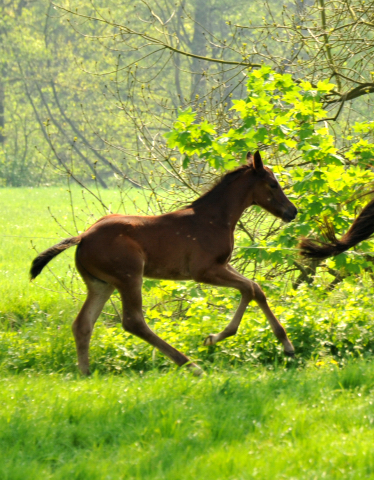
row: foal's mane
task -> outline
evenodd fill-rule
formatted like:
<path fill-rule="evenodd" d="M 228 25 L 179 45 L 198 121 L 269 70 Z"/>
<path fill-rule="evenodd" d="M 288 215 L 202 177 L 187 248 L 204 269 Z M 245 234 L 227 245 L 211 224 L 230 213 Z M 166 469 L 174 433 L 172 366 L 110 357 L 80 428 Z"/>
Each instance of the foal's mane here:
<path fill-rule="evenodd" d="M 226 173 L 215 182 L 211 188 L 198 198 L 185 208 L 191 208 L 198 207 L 202 205 L 209 205 L 210 203 L 215 204 L 221 197 L 225 189 L 234 181 L 240 177 L 243 173 L 249 169 L 253 168 L 252 165 L 243 165 L 235 169 Z"/>

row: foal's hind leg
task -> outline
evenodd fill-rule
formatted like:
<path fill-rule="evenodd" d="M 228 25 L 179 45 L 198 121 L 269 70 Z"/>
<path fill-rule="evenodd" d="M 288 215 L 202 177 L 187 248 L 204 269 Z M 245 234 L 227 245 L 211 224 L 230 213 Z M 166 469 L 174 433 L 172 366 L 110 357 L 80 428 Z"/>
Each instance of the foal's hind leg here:
<path fill-rule="evenodd" d="M 143 316 L 142 309 L 141 282 L 141 277 L 136 277 L 133 275 L 130 281 L 126 281 L 120 285 L 116 285 L 121 295 L 123 304 L 123 326 L 126 331 L 141 338 L 158 349 L 167 356 L 179 366 L 189 363 L 188 368 L 192 370 L 193 374 L 197 376 L 202 374 L 202 370 L 196 364 L 190 363 L 190 359 L 163 340 L 151 330 L 145 321 Z"/>
<path fill-rule="evenodd" d="M 114 287 L 106 283 L 91 277 L 84 276 L 84 279 L 87 286 L 88 292 L 86 300 L 72 326 L 72 328 L 75 339 L 78 358 L 78 364 L 79 368 L 84 375 L 89 375 L 89 357 L 88 353 L 90 340 L 95 323 L 105 304 L 113 292 Z"/>
<path fill-rule="evenodd" d="M 267 302 L 266 297 L 259 285 L 243 276 L 229 265 L 226 267 L 217 265 L 213 268 L 203 274 L 205 275 L 195 280 L 205 283 L 221 286 L 231 287 L 240 291 L 242 296 L 239 306 L 232 320 L 224 330 L 217 334 L 210 334 L 204 341 L 204 345 L 213 345 L 236 333 L 247 306 L 251 300 L 255 300 L 266 316 L 275 335 L 279 341 L 283 344 L 285 354 L 289 356 L 294 356 L 294 347 L 288 338 L 284 328 L 277 319 L 271 310 Z"/>

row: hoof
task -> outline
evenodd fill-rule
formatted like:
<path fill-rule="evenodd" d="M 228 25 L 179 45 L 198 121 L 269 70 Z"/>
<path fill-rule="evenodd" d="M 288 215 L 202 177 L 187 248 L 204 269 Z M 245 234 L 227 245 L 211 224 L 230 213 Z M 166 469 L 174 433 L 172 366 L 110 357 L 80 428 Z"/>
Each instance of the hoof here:
<path fill-rule="evenodd" d="M 193 366 L 195 367 L 191 369 L 192 374 L 197 377 L 201 376 L 205 373 L 204 372 L 201 368 L 196 365 Z"/>
<path fill-rule="evenodd" d="M 286 357 L 293 358 L 294 360 L 295 356 L 295 352 L 289 352 L 285 351 L 284 353 Z"/>
<path fill-rule="evenodd" d="M 193 363 L 191 363 L 188 367 L 189 371 L 195 376 L 198 377 L 204 374 L 204 372 L 200 367 Z"/>
<path fill-rule="evenodd" d="M 213 334 L 208 335 L 205 339 L 203 343 L 204 345 L 205 346 L 211 346 L 215 344 L 216 343 L 214 339 L 215 335 Z"/>
<path fill-rule="evenodd" d="M 81 375 L 85 377 L 91 376 L 91 372 L 89 368 L 87 367 L 80 367 L 79 365 L 78 369 Z"/>

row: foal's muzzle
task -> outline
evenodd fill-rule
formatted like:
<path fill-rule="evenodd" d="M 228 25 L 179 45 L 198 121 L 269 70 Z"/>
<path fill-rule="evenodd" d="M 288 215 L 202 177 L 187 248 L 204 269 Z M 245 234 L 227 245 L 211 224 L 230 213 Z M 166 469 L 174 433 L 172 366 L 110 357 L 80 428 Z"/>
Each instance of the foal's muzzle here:
<path fill-rule="evenodd" d="M 283 214 L 282 219 L 284 221 L 288 223 L 289 222 L 295 219 L 296 216 L 298 212 L 297 208 L 293 205 L 289 207 L 288 207 Z"/>

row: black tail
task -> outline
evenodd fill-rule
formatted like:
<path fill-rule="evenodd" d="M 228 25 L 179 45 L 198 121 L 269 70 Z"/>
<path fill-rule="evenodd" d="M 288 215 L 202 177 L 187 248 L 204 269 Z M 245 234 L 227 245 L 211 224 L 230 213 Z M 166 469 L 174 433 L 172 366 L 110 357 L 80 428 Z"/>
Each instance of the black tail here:
<path fill-rule="evenodd" d="M 33 260 L 30 271 L 30 276 L 32 280 L 40 274 L 42 270 L 52 259 L 63 251 L 67 249 L 72 246 L 79 244 L 81 240 L 81 236 L 68 238 L 53 246 L 49 248 L 40 254 Z"/>
<path fill-rule="evenodd" d="M 322 229 L 322 233 L 327 241 L 315 240 L 303 238 L 299 245 L 301 255 L 313 259 L 322 259 L 337 255 L 345 251 L 371 236 L 374 232 L 374 199 L 367 204 L 359 215 L 355 220 L 346 234 L 339 240 L 336 238 L 333 225 L 326 220 L 325 225 Z"/>

